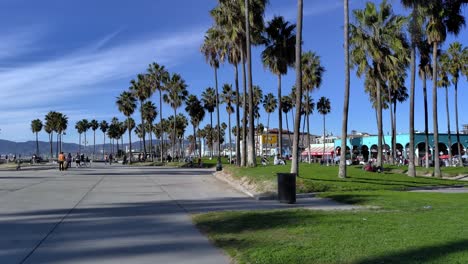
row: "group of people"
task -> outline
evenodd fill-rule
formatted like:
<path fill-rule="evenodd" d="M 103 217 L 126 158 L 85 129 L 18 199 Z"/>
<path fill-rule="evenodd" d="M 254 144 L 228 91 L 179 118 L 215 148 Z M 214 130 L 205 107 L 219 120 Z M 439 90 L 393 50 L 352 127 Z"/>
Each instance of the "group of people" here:
<path fill-rule="evenodd" d="M 58 156 L 59 171 L 63 171 L 69 168 L 71 168 L 71 165 L 74 158 L 76 166 L 76 168 L 84 166 L 87 167 L 87 164 L 90 162 L 88 157 L 84 157 L 86 155 L 77 153 L 75 157 L 73 158 L 71 153 L 68 153 L 68 155 L 65 155 L 62 151 Z"/>

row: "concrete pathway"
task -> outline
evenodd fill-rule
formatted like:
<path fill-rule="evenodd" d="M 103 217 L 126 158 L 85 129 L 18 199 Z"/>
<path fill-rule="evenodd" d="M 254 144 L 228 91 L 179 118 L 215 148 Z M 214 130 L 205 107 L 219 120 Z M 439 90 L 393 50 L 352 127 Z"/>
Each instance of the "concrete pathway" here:
<path fill-rule="evenodd" d="M 351 209 L 355 207 L 341 205 L 329 200 L 314 198 L 300 199 L 296 205 L 287 205 L 272 201 L 257 201 L 235 190 L 211 175 L 213 171 L 204 169 L 177 169 L 150 167 L 139 167 L 107 166 L 95 164 L 92 168 L 74 168 L 63 173 L 56 170 L 24 171 L 0 171 L 0 264 L 43 263 L 207 263 L 230 263 L 229 258 L 211 244 L 195 227 L 191 221 L 190 214 L 203 212 L 224 210 L 267 209 L 301 207 L 316 209 Z"/>

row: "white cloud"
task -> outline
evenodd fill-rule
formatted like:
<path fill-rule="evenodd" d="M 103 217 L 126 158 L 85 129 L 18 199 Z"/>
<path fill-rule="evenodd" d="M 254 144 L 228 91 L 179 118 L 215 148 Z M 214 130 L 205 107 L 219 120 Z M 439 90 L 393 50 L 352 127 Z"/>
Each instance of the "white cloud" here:
<path fill-rule="evenodd" d="M 13 30 L 0 32 L 0 60 L 5 60 L 11 58 L 20 56 L 37 50 L 34 44 L 43 36 L 45 32 L 41 27 L 37 26 L 29 26 L 26 28 L 16 28 Z"/>
<path fill-rule="evenodd" d="M 104 87 L 113 81 L 133 78 L 140 70 L 144 70 L 148 64 L 154 61 L 169 67 L 182 63 L 185 57 L 197 52 L 203 40 L 204 28 L 195 28 L 185 32 L 178 32 L 171 35 L 160 37 L 147 37 L 136 39 L 115 45 L 111 45 L 113 38 L 120 32 L 115 32 L 91 44 L 76 51 L 70 51 L 66 56 L 20 66 L 11 65 L 0 69 L 0 100 L 5 114 L 0 120 L 1 138 L 22 139 L 29 138 L 30 124 L 31 120 L 37 118 L 43 119 L 44 115 L 51 110 L 61 111 L 74 120 L 69 120 L 71 129 L 74 125 L 74 121 L 83 118 L 89 118 L 95 114 L 80 108 L 80 102 L 73 102 L 73 98 L 79 95 L 89 95 L 104 94 L 96 87 Z M 21 51 L 15 48 L 10 55 L 15 56 L 28 52 L 27 48 Z M 10 39 L 7 43 L 12 43 L 21 38 L 17 36 Z M 33 38 L 24 37 L 24 39 L 35 39 Z M 102 118 L 108 118 L 105 114 Z"/>

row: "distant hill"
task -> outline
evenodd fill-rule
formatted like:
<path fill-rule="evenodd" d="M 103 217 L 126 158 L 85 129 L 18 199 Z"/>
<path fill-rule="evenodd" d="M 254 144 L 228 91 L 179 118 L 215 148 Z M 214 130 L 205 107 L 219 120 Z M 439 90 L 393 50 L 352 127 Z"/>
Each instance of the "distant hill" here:
<path fill-rule="evenodd" d="M 18 142 L 11 141 L 5 140 L 0 139 L 0 155 L 4 155 L 8 154 L 15 155 L 20 155 L 24 157 L 29 157 L 36 153 L 36 141 Z M 40 156 L 45 157 L 50 156 L 50 146 L 49 142 L 39 141 L 39 148 Z M 75 143 L 67 143 L 63 142 L 62 149 L 65 153 L 77 153 L 79 150 L 79 145 Z M 92 154 L 94 147 L 91 143 L 91 145 L 87 145 L 86 150 L 82 144 L 81 148 L 81 152 Z M 103 148 L 103 144 L 96 144 L 96 155 L 101 154 Z M 139 149 L 140 141 L 132 142 L 132 149 Z M 55 140 L 53 143 L 53 152 L 55 157 L 55 155 L 57 144 Z M 110 152 L 110 145 L 106 143 L 104 152 Z M 119 144 L 119 149 L 124 149 L 129 143 L 125 143 L 123 147 Z M 159 144 L 159 141 L 153 139 L 153 145 Z M 147 140 L 147 149 L 150 143 Z"/>

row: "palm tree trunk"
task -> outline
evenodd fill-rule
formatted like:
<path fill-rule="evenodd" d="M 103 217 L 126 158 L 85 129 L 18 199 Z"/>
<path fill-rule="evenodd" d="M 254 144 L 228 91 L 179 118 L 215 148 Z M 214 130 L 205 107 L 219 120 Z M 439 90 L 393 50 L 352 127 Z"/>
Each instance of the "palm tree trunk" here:
<path fill-rule="evenodd" d="M 254 98 L 252 79 L 252 60 L 251 56 L 250 25 L 249 19 L 250 15 L 249 8 L 249 0 L 245 0 L 245 10 L 246 14 L 245 18 L 246 28 L 246 39 L 247 57 L 248 75 L 249 99 L 249 124 L 250 128 L 248 131 L 249 133 L 248 138 L 249 142 L 248 147 L 249 148 L 248 155 L 248 165 L 251 167 L 256 167 L 255 138 L 254 111 Z"/>
<path fill-rule="evenodd" d="M 210 112 L 210 132 L 209 130 L 210 136 L 210 159 L 214 158 L 213 157 L 214 148 L 213 139 L 213 125 L 212 116 L 212 112 Z"/>
<path fill-rule="evenodd" d="M 86 152 L 87 141 L 86 136 L 86 130 L 84 133 L 84 152 Z"/>
<path fill-rule="evenodd" d="M 59 134 L 57 131 L 56 135 L 57 133 L 56 138 L 56 157 L 58 157 L 59 151 Z"/>
<path fill-rule="evenodd" d="M 382 115 L 381 94 L 381 88 L 380 83 L 381 82 L 377 81 L 376 99 L 377 103 L 377 116 L 378 136 L 378 140 L 377 144 L 378 148 L 377 159 L 377 166 L 382 167 L 383 163 L 382 154 L 382 142 L 383 134 Z"/>
<path fill-rule="evenodd" d="M 310 119 L 309 121 L 310 116 L 311 115 L 307 114 L 306 123 L 307 121 L 307 148 L 309 149 L 308 154 L 308 162 L 310 165 L 311 161 L 310 144 Z"/>
<path fill-rule="evenodd" d="M 81 133 L 79 133 L 79 152 L 81 155 Z"/>
<path fill-rule="evenodd" d="M 325 135 L 326 137 L 325 133 L 326 129 L 325 131 L 325 115 L 323 115 L 323 140 L 324 138 L 323 142 L 323 146 L 322 159 L 325 159 Z M 328 165 L 328 162 L 327 163 Z"/>
<path fill-rule="evenodd" d="M 176 139 L 176 119 L 177 115 L 176 112 L 176 108 L 174 108 L 174 118 L 173 135 L 173 142 L 172 153 L 174 158 L 176 151 L 175 153 L 176 148 L 175 150 L 177 140 Z"/>
<path fill-rule="evenodd" d="M 162 130 L 162 92 L 161 90 L 162 88 L 159 89 L 160 109 L 159 107 L 160 111 L 159 117 L 160 115 L 160 120 L 161 130 Z M 161 131 L 160 147 L 160 158 L 161 164 L 163 161 L 163 140 L 161 140 L 162 139 L 163 139 L 164 132 L 162 131 Z"/>
<path fill-rule="evenodd" d="M 229 163 L 231 163 L 232 157 L 232 148 L 231 133 L 232 135 L 231 130 L 231 113 L 229 113 L 228 120 L 228 127 L 229 143 L 229 151 L 230 149 L 229 156 Z"/>
<path fill-rule="evenodd" d="M 396 139 L 396 119 L 397 118 L 396 113 L 397 106 L 397 102 L 396 99 L 393 103 L 393 118 L 392 122 L 393 127 L 392 130 L 392 145 L 394 156 L 394 163 L 397 157 Z"/>
<path fill-rule="evenodd" d="M 132 144 L 131 137 L 130 122 L 128 118 L 127 119 L 127 125 L 129 137 L 129 157 L 128 161 L 130 165 L 132 162 L 133 155 L 132 154 Z"/>
<path fill-rule="evenodd" d="M 279 109 L 278 113 L 279 119 L 279 123 L 278 144 L 280 156 L 283 156 L 282 145 L 283 144 L 282 137 L 282 132 L 283 128 L 282 123 L 282 111 L 281 92 L 281 74 L 278 74 L 278 109 Z"/>
<path fill-rule="evenodd" d="M 296 81 L 296 109 L 297 109 L 295 118 L 294 131 L 293 155 L 293 159 L 291 164 L 291 168 L 290 172 L 296 174 L 296 176 L 299 176 L 299 130 L 301 115 L 300 111 L 301 107 L 302 87 L 302 77 L 301 56 L 302 52 L 301 50 L 302 40 L 303 6 L 303 0 L 297 0 L 298 5 L 297 26 L 296 36 L 295 59 Z"/>
<path fill-rule="evenodd" d="M 241 161 L 240 142 L 240 106 L 239 108 L 240 100 L 239 86 L 238 79 L 238 64 L 235 64 L 235 78 L 236 98 L 236 128 L 237 126 L 236 133 L 236 165 L 240 167 Z"/>
<path fill-rule="evenodd" d="M 242 133 L 242 141 L 241 162 L 241 166 L 246 168 L 247 164 L 247 143 L 246 139 L 247 131 L 247 92 L 246 67 L 245 57 L 243 48 L 241 48 L 242 67 L 243 83 L 243 117 L 242 124 L 243 122 Z"/>
<path fill-rule="evenodd" d="M 341 143 L 341 157 L 343 157 L 343 150 L 346 150 L 348 121 L 349 101 L 350 79 L 349 54 L 349 32 L 348 34 L 349 26 L 349 0 L 344 0 L 344 42 L 345 64 L 345 78 L 344 99 L 342 120 Z M 345 158 L 340 158 L 339 173 L 338 178 L 347 178 L 346 162 Z"/>
<path fill-rule="evenodd" d="M 463 162 L 461 156 L 462 156 L 460 142 L 459 126 L 458 121 L 458 87 L 458 83 L 457 80 L 454 84 L 455 92 L 454 98 L 455 102 L 455 115 L 456 127 L 457 143 L 458 157 L 460 166 L 463 166 Z"/>
<path fill-rule="evenodd" d="M 219 99 L 218 84 L 217 69 L 216 67 L 214 68 L 215 80 L 216 101 L 217 121 L 217 127 L 218 125 L 217 132 L 217 146 L 218 150 L 217 165 L 216 169 L 219 170 L 223 169 L 222 168 L 221 159 L 221 141 L 220 143 L 221 135 L 220 117 L 219 112 Z"/>
<path fill-rule="evenodd" d="M 93 161 L 95 158 L 95 151 L 96 149 L 95 136 L 96 138 L 95 134 L 96 136 L 95 132 L 96 133 L 94 129 L 93 131 Z"/>
<path fill-rule="evenodd" d="M 152 139 L 152 130 L 149 131 L 150 139 L 150 151 L 151 161 L 154 162 L 153 148 Z"/>
<path fill-rule="evenodd" d="M 448 147 L 449 161 L 449 165 L 451 165 L 452 161 L 451 142 L 451 138 L 450 121 L 449 107 L 448 96 L 448 89 L 449 88 L 445 87 L 446 111 L 447 120 L 448 136 Z"/>
<path fill-rule="evenodd" d="M 440 164 L 439 155 L 439 148 L 438 144 L 439 140 L 438 129 L 438 124 L 437 101 L 437 57 L 438 43 L 434 41 L 433 46 L 433 69 L 432 78 L 433 84 L 432 91 L 433 97 L 432 101 L 433 111 L 433 127 L 434 149 L 433 153 L 434 163 L 434 176 L 440 178 L 441 176 Z"/>
<path fill-rule="evenodd" d="M 407 153 L 409 159 L 408 168 L 408 176 L 412 177 L 416 177 L 415 167 L 414 152 L 415 148 L 414 143 L 414 107 L 415 87 L 416 65 L 416 54 L 416 48 L 415 44 L 412 44 L 411 53 L 411 75 L 410 92 L 409 127 L 409 153 Z M 406 148 L 406 146 L 403 147 Z"/>
<path fill-rule="evenodd" d="M 103 133 L 104 137 L 103 142 L 103 146 L 102 157 L 104 160 L 105 150 L 105 141 L 106 137 L 104 131 Z"/>
<path fill-rule="evenodd" d="M 40 156 L 39 155 L 39 151 L 38 136 L 38 132 L 36 132 L 36 157 Z"/>
<path fill-rule="evenodd" d="M 285 113 L 286 123 L 287 128 L 288 132 L 289 146 L 291 143 L 291 137 L 289 129 L 288 115 L 287 114 L 289 113 Z"/>
<path fill-rule="evenodd" d="M 268 153 L 269 136 L 269 127 L 270 113 L 268 113 L 267 124 L 267 130 L 266 141 L 265 152 L 267 156 L 270 156 L 270 153 Z"/>
<path fill-rule="evenodd" d="M 50 151 L 50 157 L 52 160 L 53 156 L 53 133 L 52 131 L 49 135 Z"/>
<path fill-rule="evenodd" d="M 143 102 L 144 101 L 140 100 L 140 107 L 141 121 L 142 127 L 141 125 L 142 131 L 143 149 L 143 159 L 146 160 L 146 143 L 145 139 L 146 135 L 145 130 L 145 125 L 143 116 Z"/>
<path fill-rule="evenodd" d="M 424 68 L 422 75 L 423 88 L 424 106 L 424 111 L 425 117 L 424 115 L 425 121 L 424 119 L 425 125 L 425 166 L 428 170 L 429 166 L 429 140 L 428 121 L 428 103 L 427 96 L 426 77 L 426 73 Z"/>
<path fill-rule="evenodd" d="M 388 85 L 388 92 L 389 106 L 390 118 L 392 135 L 391 136 L 391 148 L 390 163 L 393 164 L 394 164 L 395 158 L 395 154 L 394 156 L 395 150 L 393 147 L 394 143 L 393 132 L 394 127 L 393 120 L 393 113 L 391 105 L 392 105 L 391 86 L 392 85 Z"/>
<path fill-rule="evenodd" d="M 305 144 L 304 142 L 305 140 L 305 134 L 306 122 L 309 118 L 309 114 L 305 114 L 304 117 L 305 115 L 304 121 L 303 119 L 302 132 L 303 135 L 301 140 L 301 144 L 304 148 Z"/>

